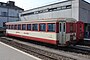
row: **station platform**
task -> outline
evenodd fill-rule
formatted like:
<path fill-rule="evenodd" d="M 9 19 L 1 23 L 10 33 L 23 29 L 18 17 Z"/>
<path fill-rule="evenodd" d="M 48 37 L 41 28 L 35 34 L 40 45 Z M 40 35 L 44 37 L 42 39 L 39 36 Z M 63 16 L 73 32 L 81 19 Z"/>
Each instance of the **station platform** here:
<path fill-rule="evenodd" d="M 17 49 L 10 46 L 4 43 L 0 42 L 0 60 L 42 60 L 32 55 L 26 53 Z"/>

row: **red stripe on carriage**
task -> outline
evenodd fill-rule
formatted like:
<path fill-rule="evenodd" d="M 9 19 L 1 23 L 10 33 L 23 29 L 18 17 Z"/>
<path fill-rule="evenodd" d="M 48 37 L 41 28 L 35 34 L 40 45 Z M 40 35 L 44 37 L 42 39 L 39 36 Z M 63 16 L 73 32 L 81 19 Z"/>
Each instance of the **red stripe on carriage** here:
<path fill-rule="evenodd" d="M 7 32 L 6 36 L 11 36 L 18 37 L 31 40 L 43 42 L 52 44 L 56 45 L 57 44 L 57 40 L 52 40 L 41 38 L 34 37 L 26 36 L 19 35 L 15 34 L 8 34 Z"/>

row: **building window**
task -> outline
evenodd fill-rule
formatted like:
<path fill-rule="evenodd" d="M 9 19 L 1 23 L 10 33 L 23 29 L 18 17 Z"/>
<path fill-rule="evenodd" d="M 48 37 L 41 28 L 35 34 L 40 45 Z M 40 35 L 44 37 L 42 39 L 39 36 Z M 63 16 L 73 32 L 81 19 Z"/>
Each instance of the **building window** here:
<path fill-rule="evenodd" d="M 49 12 L 54 10 L 52 9 L 54 8 L 52 8 L 48 9 Z"/>
<path fill-rule="evenodd" d="M 31 24 L 27 24 L 27 30 L 31 30 Z"/>
<path fill-rule="evenodd" d="M 26 24 L 22 24 L 22 30 L 26 30 Z"/>
<path fill-rule="evenodd" d="M 2 17 L 3 16 L 7 16 L 7 12 L 1 12 Z"/>
<path fill-rule="evenodd" d="M 6 6 L 6 4 L 3 4 L 3 6 Z"/>
<path fill-rule="evenodd" d="M 20 15 L 23 16 L 35 14 L 43 13 L 48 12 L 61 10 L 70 9 L 71 7 L 71 5 L 66 5 L 64 6 L 56 7 L 52 8 L 48 8 L 46 9 L 35 11 L 23 14 Z"/>
<path fill-rule="evenodd" d="M 38 11 L 35 11 L 34 14 L 38 14 Z"/>
<path fill-rule="evenodd" d="M 57 7 L 57 10 L 61 10 L 63 8 L 61 7 Z"/>
<path fill-rule="evenodd" d="M 48 12 L 48 9 L 44 9 L 43 12 L 43 13 Z"/>
<path fill-rule="evenodd" d="M 33 12 L 29 12 L 31 13 L 21 14 L 21 16 L 31 15 L 35 13 Z"/>
<path fill-rule="evenodd" d="M 21 25 L 19 23 L 18 27 L 18 30 L 21 30 Z"/>
<path fill-rule="evenodd" d="M 1 2 L 0 5 L 1 7 Z"/>
<path fill-rule="evenodd" d="M 71 8 L 71 5 L 67 5 L 66 8 L 69 9 Z"/>
<path fill-rule="evenodd" d="M 62 6 L 62 8 L 61 6 L 62 10 L 67 8 L 65 7 L 67 6 Z"/>
<path fill-rule="evenodd" d="M 56 8 L 53 8 L 53 11 L 56 11 L 57 10 L 57 6 Z"/>
<path fill-rule="evenodd" d="M 49 11 L 56 11 L 57 10 L 57 6 L 56 8 L 50 8 Z"/>
<path fill-rule="evenodd" d="M 46 31 L 46 24 L 45 23 L 41 23 L 40 26 L 40 31 Z"/>
<path fill-rule="evenodd" d="M 32 27 L 33 32 L 34 31 L 38 31 L 38 24 L 33 24 Z"/>
<path fill-rule="evenodd" d="M 43 13 L 43 10 L 40 10 L 39 13 Z"/>
<path fill-rule="evenodd" d="M 6 27 L 5 23 L 7 22 L 3 22 L 3 27 Z"/>
<path fill-rule="evenodd" d="M 55 23 L 49 23 L 48 26 L 48 32 L 55 32 Z"/>

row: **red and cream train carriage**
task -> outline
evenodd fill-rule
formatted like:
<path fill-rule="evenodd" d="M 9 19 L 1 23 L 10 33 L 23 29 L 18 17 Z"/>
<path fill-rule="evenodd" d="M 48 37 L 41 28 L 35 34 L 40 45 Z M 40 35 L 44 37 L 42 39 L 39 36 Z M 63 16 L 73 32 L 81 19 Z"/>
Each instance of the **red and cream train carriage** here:
<path fill-rule="evenodd" d="M 36 21 L 24 21 L 14 22 L 10 22 L 6 23 L 7 28 L 6 31 L 6 35 L 9 36 L 13 36 L 27 39 L 32 40 L 43 42 L 56 45 L 67 45 L 69 42 L 69 44 L 74 41 L 76 42 L 82 39 L 83 39 L 83 34 L 80 35 L 81 38 L 78 38 L 79 34 L 78 35 L 78 37 L 76 33 L 78 33 L 80 33 L 76 31 L 78 30 L 81 32 L 82 31 L 83 32 L 82 28 L 83 30 L 83 23 L 82 22 L 78 22 L 78 23 L 77 25 L 77 21 L 73 19 L 69 18 L 65 18 L 61 19 L 59 18 L 57 19 L 51 19 L 47 20 L 47 19 Z M 81 25 L 77 30 L 78 25 L 80 25 L 80 23 L 82 23 Z M 79 29 L 80 27 L 80 30 Z"/>

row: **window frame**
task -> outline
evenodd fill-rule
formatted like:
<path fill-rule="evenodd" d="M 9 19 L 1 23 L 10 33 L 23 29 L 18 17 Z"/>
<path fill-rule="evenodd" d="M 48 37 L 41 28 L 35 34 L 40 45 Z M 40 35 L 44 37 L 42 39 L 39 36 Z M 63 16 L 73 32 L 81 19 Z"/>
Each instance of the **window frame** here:
<path fill-rule="evenodd" d="M 33 24 L 32 25 L 32 31 L 38 31 L 39 29 L 39 24 L 37 23 Z M 34 30 L 33 25 L 34 25 L 37 24 L 37 30 Z M 35 27 L 35 29 L 36 29 L 36 28 Z"/>
<path fill-rule="evenodd" d="M 11 29 L 14 29 L 14 25 L 11 25 Z"/>
<path fill-rule="evenodd" d="M 9 29 L 9 25 L 6 25 L 6 29 Z"/>
<path fill-rule="evenodd" d="M 17 24 L 17 30 L 20 30 L 21 30 L 21 25 L 22 24 Z M 20 25 L 20 29 L 19 29 L 19 25 Z"/>
<path fill-rule="evenodd" d="M 27 30 L 27 24 L 22 24 L 21 29 L 22 30 Z M 25 29 L 23 29 L 23 25 L 25 25 Z"/>
<path fill-rule="evenodd" d="M 27 31 L 32 31 L 32 24 L 28 24 L 27 25 Z M 28 28 L 28 25 L 30 25 L 31 26 L 29 30 Z"/>
<path fill-rule="evenodd" d="M 17 30 L 17 24 L 14 25 L 14 30 Z"/>
<path fill-rule="evenodd" d="M 39 31 L 47 32 L 46 31 L 47 27 L 46 23 L 39 23 Z M 45 24 L 45 30 L 41 30 L 40 27 L 41 29 L 40 24 Z"/>
<path fill-rule="evenodd" d="M 47 32 L 56 32 L 56 22 L 54 23 L 47 23 Z M 48 24 L 55 24 L 54 31 L 49 31 L 48 28 Z"/>
<path fill-rule="evenodd" d="M 7 12 L 1 12 L 1 16 L 3 16 L 7 17 Z"/>
<path fill-rule="evenodd" d="M 9 29 L 11 29 L 11 25 L 9 25 Z"/>

